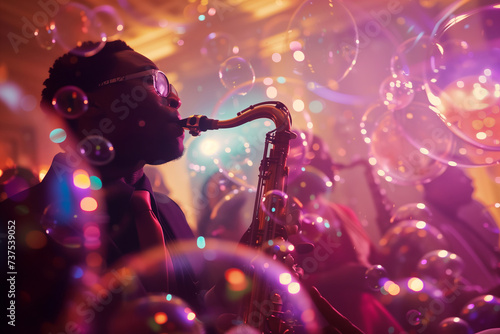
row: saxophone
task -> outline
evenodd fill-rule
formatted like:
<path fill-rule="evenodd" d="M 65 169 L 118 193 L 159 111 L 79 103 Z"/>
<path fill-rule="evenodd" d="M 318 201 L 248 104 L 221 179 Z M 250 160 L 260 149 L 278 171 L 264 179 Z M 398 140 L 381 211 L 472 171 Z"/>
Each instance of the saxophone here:
<path fill-rule="evenodd" d="M 287 199 L 286 192 L 288 169 L 286 164 L 291 140 L 297 137 L 291 130 L 292 119 L 288 110 L 283 103 L 276 101 L 269 101 L 253 105 L 239 112 L 236 117 L 226 120 L 218 120 L 210 119 L 206 116 L 194 115 L 179 121 L 180 125 L 192 135 L 197 136 L 203 131 L 235 127 L 259 118 L 269 118 L 275 123 L 276 128 L 266 134 L 264 152 L 259 169 L 258 183 L 252 221 L 242 240 L 251 247 L 264 249 L 268 245 L 272 245 L 274 240 L 287 240 L 288 236 L 285 228 L 287 212 Z M 248 307 L 244 307 L 243 314 L 243 322 L 257 329 L 262 333 L 297 333 L 301 330 L 295 327 L 292 321 L 283 319 L 284 310 L 282 310 L 281 296 L 275 292 L 271 292 L 269 287 L 254 272 L 252 276 L 252 290 L 250 294 Z M 271 309 L 263 310 L 260 305 L 269 300 L 273 302 Z M 282 261 L 289 263 L 291 254 L 281 256 Z"/>

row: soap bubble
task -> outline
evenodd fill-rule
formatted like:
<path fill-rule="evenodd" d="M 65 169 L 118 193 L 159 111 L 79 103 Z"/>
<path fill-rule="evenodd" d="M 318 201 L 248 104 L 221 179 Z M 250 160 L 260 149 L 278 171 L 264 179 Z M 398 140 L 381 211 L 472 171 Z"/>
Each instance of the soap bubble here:
<path fill-rule="evenodd" d="M 382 302 L 390 312 L 396 319 L 408 332 L 437 333 L 436 328 L 441 320 L 452 315 L 453 311 L 453 305 L 439 288 L 427 280 L 416 277 L 404 277 L 393 281 L 389 281 L 384 284 Z"/>
<path fill-rule="evenodd" d="M 434 76 L 434 68 L 441 63 L 442 55 L 440 47 L 435 39 L 431 37 L 423 35 L 411 38 L 400 45 L 391 59 L 391 71 L 394 75 L 406 77 L 406 80 L 411 83 L 414 90 L 422 90 L 424 85 L 428 79 Z"/>
<path fill-rule="evenodd" d="M 234 56 L 227 59 L 220 65 L 219 72 L 219 77 L 224 87 L 231 90 L 234 88 L 239 95 L 246 95 L 253 87 L 255 80 L 255 73 L 250 63 L 243 58 Z"/>
<path fill-rule="evenodd" d="M 490 328 L 500 328 L 500 298 L 492 295 L 482 295 L 474 298 L 465 304 L 461 311 L 459 316 L 467 322 L 474 331 L 474 333 Z"/>
<path fill-rule="evenodd" d="M 78 152 L 82 155 L 85 160 L 91 164 L 98 166 L 107 164 L 113 160 L 115 156 L 115 151 L 113 146 L 110 141 L 105 138 L 101 136 L 96 135 L 92 135 L 86 137 L 79 142 L 77 148 Z"/>
<path fill-rule="evenodd" d="M 446 250 L 433 250 L 433 251 L 426 253 L 420 260 L 417 267 L 417 271 L 420 277 L 428 278 L 429 280 L 438 285 L 441 283 L 453 281 L 461 276 L 465 266 L 464 261 L 457 255 Z"/>
<path fill-rule="evenodd" d="M 185 301 L 178 297 L 170 295 L 155 294 L 149 296 L 143 297 L 124 303 L 121 308 L 116 311 L 109 320 L 109 333 L 113 334 L 124 333 L 122 334 L 147 333 L 153 334 L 166 332 L 171 333 L 200 334 L 204 333 L 203 325 L 197 318 L 195 313 Z"/>
<path fill-rule="evenodd" d="M 380 291 L 381 288 L 388 279 L 388 275 L 387 272 L 383 266 L 379 265 L 374 265 L 367 269 L 365 273 L 365 278 L 367 286 L 371 289 L 375 291 Z"/>
<path fill-rule="evenodd" d="M 122 34 L 124 28 L 124 24 L 122 19 L 118 13 L 115 8 L 109 5 L 102 5 L 93 9 L 94 18 L 96 23 L 97 27 L 107 39 L 109 41 L 110 39 L 117 38 Z"/>
<path fill-rule="evenodd" d="M 474 334 L 474 332 L 466 321 L 458 317 L 449 317 L 444 319 L 439 323 L 438 328 L 440 334 Z"/>
<path fill-rule="evenodd" d="M 305 1 L 297 10 L 290 21 L 288 29 L 287 47 L 293 53 L 295 72 L 303 76 L 306 81 L 313 81 L 323 86 L 334 87 L 345 78 L 355 65 L 359 49 L 359 39 L 357 26 L 351 13 L 340 1 L 330 0 L 320 0 L 318 1 Z"/>
<path fill-rule="evenodd" d="M 212 32 L 204 39 L 203 44 L 199 52 L 210 61 L 218 65 L 229 57 L 234 56 L 234 52 L 233 51 L 236 45 L 232 36 L 226 33 L 216 32 Z"/>
<path fill-rule="evenodd" d="M 49 205 L 45 208 L 40 222 L 41 226 L 49 237 L 50 238 L 62 246 L 70 248 L 81 248 L 84 242 L 84 230 L 85 219 L 89 219 L 87 214 L 67 201 L 63 202 L 56 202 Z"/>
<path fill-rule="evenodd" d="M 94 13 L 89 8 L 84 5 L 70 2 L 66 5 L 60 7 L 53 19 L 56 35 L 56 39 L 59 45 L 77 55 L 88 57 L 93 55 L 100 51 L 105 46 L 105 36 L 96 23 Z M 82 44 L 87 41 L 97 42 L 91 45 Z"/>
<path fill-rule="evenodd" d="M 381 248 L 380 252 L 383 257 L 382 264 L 391 277 L 401 277 L 410 276 L 416 274 L 417 265 L 422 257 L 429 252 L 435 250 L 448 249 L 448 244 L 443 235 L 437 228 L 426 222 L 415 220 L 406 220 L 398 223 L 391 227 L 382 237 L 379 242 Z"/>
<path fill-rule="evenodd" d="M 498 126 L 500 119 L 500 110 L 498 104 L 500 97 L 500 54 L 499 50 L 500 36 L 500 7 L 493 5 L 489 5 L 463 13 L 459 12 L 435 28 L 435 37 L 440 43 L 443 55 L 442 65 L 436 68 L 436 76 L 430 83 L 427 88 L 431 93 L 433 98 L 431 101 L 436 107 L 453 132 L 462 139 L 480 148 L 490 150 L 500 150 L 500 140 Z"/>
<path fill-rule="evenodd" d="M 52 25 L 48 25 L 46 26 L 36 30 L 34 34 L 37 42 L 40 47 L 45 50 L 51 50 L 54 46 L 56 43 L 55 31 Z"/>
<path fill-rule="evenodd" d="M 408 323 L 412 326 L 416 326 L 421 324 L 422 318 L 422 314 L 417 310 L 409 310 L 406 315 L 406 316 Z"/>
<path fill-rule="evenodd" d="M 56 92 L 52 101 L 54 108 L 59 114 L 65 118 L 69 119 L 73 119 L 77 118 L 86 112 L 88 109 L 89 102 L 86 94 L 79 87 L 73 86 L 64 86 Z"/>
<path fill-rule="evenodd" d="M 391 217 L 390 222 L 392 224 L 405 220 L 421 220 L 427 222 L 432 222 L 432 213 L 430 209 L 423 203 L 410 203 L 398 207 L 394 212 Z"/>
<path fill-rule="evenodd" d="M 409 105 L 413 100 L 415 92 L 412 82 L 407 80 L 402 74 L 397 75 L 393 74 L 384 80 L 381 84 L 379 90 L 379 94 L 383 102 L 383 104 L 387 106 L 389 110 L 401 109 Z"/>
<path fill-rule="evenodd" d="M 406 185 L 427 183 L 442 173 L 446 169 L 446 165 L 428 156 L 424 148 L 417 148 L 408 141 L 395 120 L 392 112 L 388 112 L 382 116 L 372 135 L 370 144 L 371 154 L 376 160 L 377 173 L 389 182 Z M 428 130 L 426 129 L 419 129 L 422 131 Z"/>
<path fill-rule="evenodd" d="M 393 115 L 400 130 L 412 145 L 421 149 L 430 157 L 448 165 L 465 167 L 490 165 L 500 160 L 500 152 L 484 149 L 474 145 L 462 139 L 453 133 L 447 125 L 442 119 L 438 110 L 433 106 L 420 103 L 413 103 L 405 109 L 394 111 Z"/>
<path fill-rule="evenodd" d="M 115 284 L 120 283 L 127 286 L 113 286 L 112 293 L 114 303 L 107 305 L 112 316 L 103 320 L 108 320 L 108 327 L 116 329 L 117 334 L 125 331 L 153 333 L 167 332 L 169 322 L 190 333 L 198 333 L 199 329 L 224 327 L 223 332 L 241 323 L 243 315 L 239 306 L 243 305 L 248 314 L 247 325 L 257 328 L 268 318 L 274 320 L 283 319 L 282 326 L 298 326 L 308 333 L 321 333 L 321 327 L 318 322 L 320 317 L 316 310 L 309 294 L 297 279 L 283 263 L 259 251 L 241 244 L 207 238 L 201 248 L 193 240 L 169 244 L 169 252 L 175 269 L 189 265 L 196 276 L 202 278 L 198 286 L 203 294 L 217 282 L 220 289 L 217 293 L 209 292 L 204 298 L 212 307 L 195 309 L 196 300 L 182 286 L 172 287 L 167 295 L 141 295 L 139 282 L 152 276 L 152 268 L 158 265 L 158 258 L 154 252 L 164 252 L 160 249 L 153 249 L 131 257 L 117 268 L 112 269 L 101 281 L 102 285 L 108 275 Z M 253 289 L 257 289 L 257 284 L 264 284 L 267 288 L 264 298 L 256 298 L 252 304 L 244 305 Z M 73 321 L 84 324 L 86 318 L 82 312 L 75 312 L 80 318 Z M 222 314 L 230 314 L 227 324 L 218 316 Z M 80 303 L 68 303 L 76 308 Z M 96 313 L 96 319 L 103 316 Z M 96 325 L 98 320 L 90 325 Z"/>

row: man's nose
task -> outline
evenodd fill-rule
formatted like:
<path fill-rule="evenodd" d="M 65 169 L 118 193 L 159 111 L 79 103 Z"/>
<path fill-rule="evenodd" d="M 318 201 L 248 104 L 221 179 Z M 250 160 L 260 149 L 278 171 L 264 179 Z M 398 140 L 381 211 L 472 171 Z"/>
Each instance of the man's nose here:
<path fill-rule="evenodd" d="M 181 101 L 177 94 L 173 91 L 171 91 L 169 95 L 166 97 L 168 106 L 174 108 L 178 109 L 181 105 Z"/>

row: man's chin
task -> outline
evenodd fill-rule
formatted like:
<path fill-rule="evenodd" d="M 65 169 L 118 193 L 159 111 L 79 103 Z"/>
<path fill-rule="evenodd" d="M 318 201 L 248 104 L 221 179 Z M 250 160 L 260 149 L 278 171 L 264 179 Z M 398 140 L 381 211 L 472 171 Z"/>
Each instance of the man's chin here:
<path fill-rule="evenodd" d="M 169 152 L 171 153 L 168 157 L 164 157 L 150 161 L 149 160 L 148 164 L 153 165 L 159 165 L 167 163 L 171 161 L 177 160 L 181 158 L 183 155 L 184 149 L 183 147 L 178 151 L 174 153 L 176 154 L 171 154 L 174 152 Z"/>

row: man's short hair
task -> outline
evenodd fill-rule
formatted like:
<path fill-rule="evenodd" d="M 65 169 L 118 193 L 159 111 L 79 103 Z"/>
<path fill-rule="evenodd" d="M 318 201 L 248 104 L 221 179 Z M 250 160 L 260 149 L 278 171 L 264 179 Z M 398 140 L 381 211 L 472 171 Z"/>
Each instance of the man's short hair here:
<path fill-rule="evenodd" d="M 108 79 L 113 67 L 112 56 L 118 52 L 128 50 L 134 50 L 121 40 L 107 42 L 103 48 L 94 55 L 87 57 L 81 56 L 72 50 L 57 59 L 49 71 L 49 76 L 43 83 L 45 87 L 42 92 L 40 105 L 43 111 L 49 112 L 53 111 L 52 101 L 57 91 L 64 86 L 77 86 L 85 92 L 89 92 L 97 88 L 99 83 Z M 90 50 L 94 47 L 98 48 L 98 43 L 90 42 L 85 42 L 82 47 Z M 72 127 L 72 120 L 66 120 L 68 124 Z"/>

